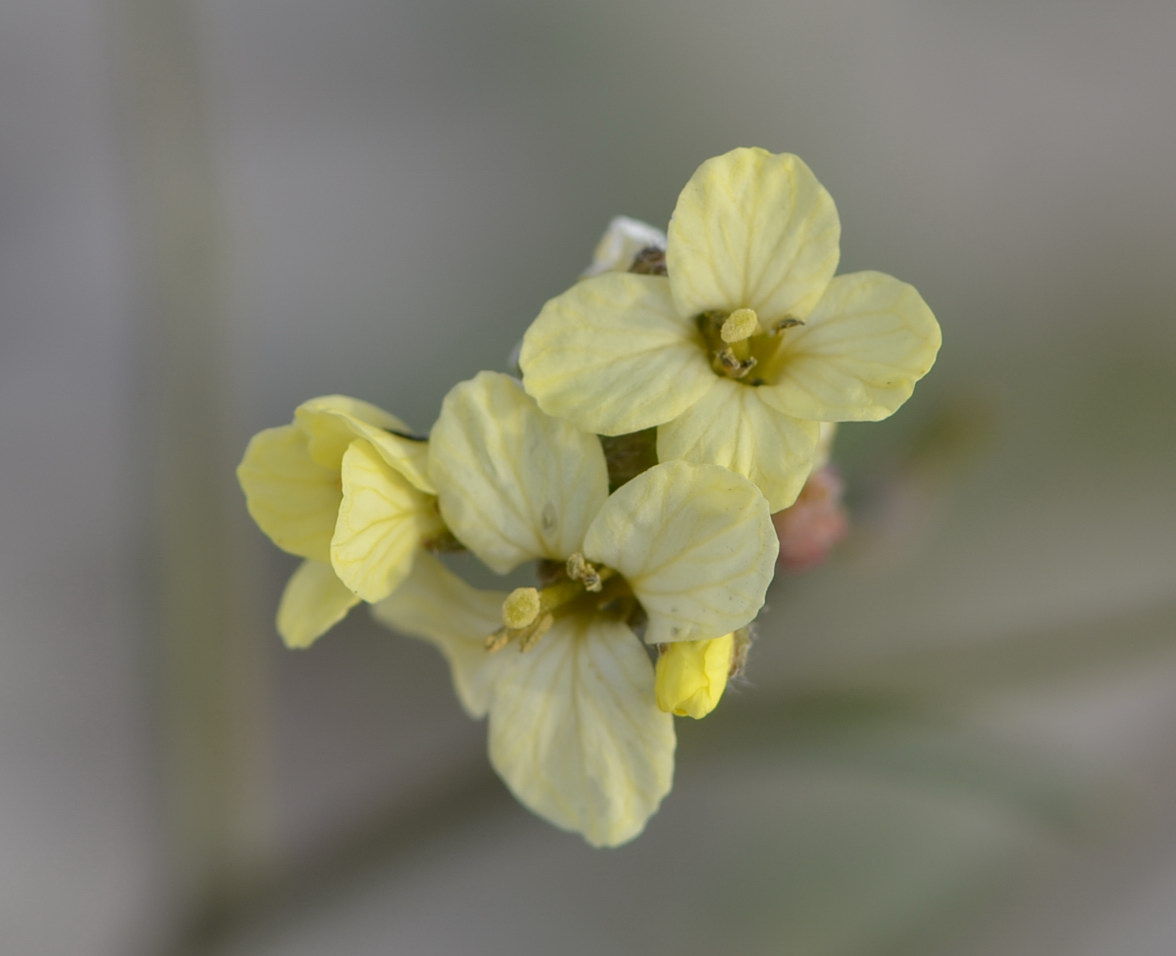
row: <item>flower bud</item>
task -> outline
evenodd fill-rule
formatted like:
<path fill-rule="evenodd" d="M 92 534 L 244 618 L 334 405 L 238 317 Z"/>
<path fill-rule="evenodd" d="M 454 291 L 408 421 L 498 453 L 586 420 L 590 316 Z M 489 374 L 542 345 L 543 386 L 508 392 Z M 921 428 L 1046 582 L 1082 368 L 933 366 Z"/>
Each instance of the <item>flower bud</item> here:
<path fill-rule="evenodd" d="M 849 528 L 848 514 L 842 500 L 844 485 L 834 467 L 826 465 L 810 475 L 794 505 L 772 516 L 780 544 L 778 562 L 786 571 L 802 571 L 818 565 L 824 561 L 833 547 L 846 536 Z"/>
<path fill-rule="evenodd" d="M 731 668 L 734 650 L 734 634 L 728 634 L 712 640 L 676 642 L 664 645 L 656 666 L 655 690 L 657 705 L 662 711 L 698 719 L 704 717 L 717 706 L 727 683 Z"/>

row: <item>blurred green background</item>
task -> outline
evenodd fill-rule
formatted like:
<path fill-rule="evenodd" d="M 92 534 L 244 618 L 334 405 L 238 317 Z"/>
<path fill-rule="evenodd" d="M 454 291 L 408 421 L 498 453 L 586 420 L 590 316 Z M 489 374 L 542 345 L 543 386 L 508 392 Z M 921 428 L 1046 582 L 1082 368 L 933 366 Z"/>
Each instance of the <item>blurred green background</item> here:
<path fill-rule="evenodd" d="M 538 0 L 10 0 L 0 8 L 0 946 L 13 954 L 422 954 L 740 953 L 833 956 L 1168 955 L 1176 951 L 1176 507 L 1175 187 L 1176 8 L 1169 2 L 851 0 L 545 3 Z M 461 715 L 439 655 L 355 616 L 306 654 L 283 651 L 271 623 L 280 585 L 293 566 L 249 524 L 232 472 L 248 437 L 312 395 L 340 391 L 371 400 L 426 429 L 448 387 L 484 367 L 499 368 L 541 303 L 574 279 L 612 214 L 664 223 L 695 165 L 738 144 L 801 153 L 839 203 L 845 271 L 875 268 L 915 283 L 939 316 L 946 343 L 937 367 L 890 422 L 843 428 L 836 455 L 848 479 L 856 531 L 826 566 L 775 583 L 747 683 L 704 723 L 681 723 L 676 790 L 635 844 L 601 853 L 529 816 L 508 797 L 485 764 L 484 728 Z"/>

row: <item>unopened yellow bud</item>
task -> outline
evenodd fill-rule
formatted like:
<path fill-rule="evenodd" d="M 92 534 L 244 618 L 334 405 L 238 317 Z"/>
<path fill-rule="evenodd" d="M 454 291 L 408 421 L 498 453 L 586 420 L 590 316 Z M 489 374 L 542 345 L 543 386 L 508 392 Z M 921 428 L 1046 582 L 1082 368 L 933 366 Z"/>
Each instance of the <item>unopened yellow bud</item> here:
<path fill-rule="evenodd" d="M 698 719 L 704 717 L 716 707 L 728 681 L 734 653 L 734 633 L 712 640 L 675 642 L 664 646 L 656 665 L 655 693 L 657 705 L 662 711 Z"/>
<path fill-rule="evenodd" d="M 739 308 L 730 313 L 724 322 L 720 330 L 720 336 L 725 343 L 732 344 L 744 341 L 760 331 L 758 316 L 754 310 L 746 308 Z"/>
<path fill-rule="evenodd" d="M 540 595 L 538 590 L 533 587 L 519 587 L 512 591 L 504 601 L 502 607 L 502 619 L 505 627 L 514 630 L 524 628 L 534 623 L 538 616 L 541 608 Z"/>

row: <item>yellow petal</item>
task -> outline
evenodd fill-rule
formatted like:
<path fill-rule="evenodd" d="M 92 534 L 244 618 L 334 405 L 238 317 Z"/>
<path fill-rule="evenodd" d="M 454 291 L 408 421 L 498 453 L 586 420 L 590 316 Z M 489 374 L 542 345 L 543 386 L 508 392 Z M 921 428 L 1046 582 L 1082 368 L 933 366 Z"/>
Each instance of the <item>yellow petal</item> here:
<path fill-rule="evenodd" d="M 940 326 L 915 288 L 879 272 L 859 272 L 836 277 L 804 326 L 785 332 L 780 376 L 776 385 L 762 388 L 764 400 L 789 415 L 825 421 L 879 420 L 892 414 L 912 393 L 915 383 L 931 369 L 941 344 Z"/>
<path fill-rule="evenodd" d="M 237 477 L 244 492 L 249 513 L 264 533 L 280 548 L 294 554 L 319 561 L 327 561 L 340 499 L 337 469 L 326 468 L 310 457 L 304 433 L 295 424 L 263 430 L 252 438 L 237 471 Z"/>
<path fill-rule="evenodd" d="M 616 846 L 638 835 L 671 787 L 675 741 L 672 718 L 655 706 L 653 668 L 637 637 L 624 625 L 595 615 L 561 617 L 549 633 L 529 652 L 502 651 L 507 662 L 497 680 L 490 709 L 490 762 L 522 804 L 558 827 L 580 833 L 594 846 Z"/>
<path fill-rule="evenodd" d="M 641 430 L 672 419 L 707 392 L 715 378 L 695 327 L 675 311 L 666 278 L 610 272 L 583 281 L 547 303 L 525 334 L 520 359 L 525 388 L 547 414 L 570 420 L 585 430 L 604 435 L 617 435 Z"/>
<path fill-rule="evenodd" d="M 484 372 L 454 387 L 446 397 L 430 440 L 430 471 L 438 489 L 442 516 L 453 533 L 492 569 L 503 574 L 524 561 L 539 558 L 563 560 L 578 549 L 588 524 L 607 495 L 607 470 L 599 439 L 567 422 L 544 415 L 514 379 L 501 373 Z"/>
<path fill-rule="evenodd" d="M 704 641 L 685 641 L 666 645 L 656 663 L 656 699 L 659 708 L 667 713 L 699 719 L 710 713 L 717 705 L 727 685 L 734 653 L 734 634 L 730 633 L 716 639 Z"/>
<path fill-rule="evenodd" d="M 357 432 L 355 426 L 367 425 L 376 428 L 408 432 L 407 426 L 398 418 L 370 403 L 344 395 L 329 395 L 314 398 L 302 403 L 295 411 L 295 423 L 301 426 L 307 434 L 311 455 L 326 467 L 336 467 L 347 447 L 355 437 L 368 437 Z"/>
<path fill-rule="evenodd" d="M 587 559 L 610 566 L 624 575 L 649 617 L 645 638 L 650 644 L 715 638 L 749 624 L 763 605 L 766 589 L 772 578 L 778 546 L 765 497 L 747 479 L 723 467 L 674 461 L 654 466 L 616 491 L 605 504 L 585 537 L 584 552 Z"/>
<path fill-rule="evenodd" d="M 407 575 L 417 552 L 427 540 L 441 533 L 444 527 L 437 511 L 435 498 L 420 491 L 388 464 L 369 442 L 357 439 L 350 444 L 341 461 L 342 499 L 331 547 L 331 562 L 340 580 L 364 601 L 375 602 L 387 597 Z"/>
<path fill-rule="evenodd" d="M 322 562 L 308 560 L 303 562 L 290 578 L 280 600 L 277 615 L 277 628 L 288 648 L 297 649 L 309 647 L 314 641 L 342 619 L 359 600 L 339 581 L 330 565 Z"/>
<path fill-rule="evenodd" d="M 664 460 L 679 458 L 689 461 L 722 465 L 750 479 L 765 494 L 772 512 L 788 507 L 795 501 L 814 464 L 819 436 L 818 423 L 789 417 L 764 404 L 762 393 L 766 389 L 747 386 L 722 378 L 705 398 L 676 419 L 658 428 L 658 458 Z"/>
<path fill-rule="evenodd" d="M 486 652 L 485 638 L 499 627 L 505 592 L 476 590 L 447 569 L 432 555 L 423 552 L 417 557 L 411 573 L 402 586 L 389 597 L 373 606 L 372 613 L 378 621 L 397 632 L 434 643 L 449 663 L 457 695 L 467 713 L 476 718 L 484 716 L 488 710 L 491 690 L 499 670 L 517 653 L 512 648 L 496 654 Z"/>
<path fill-rule="evenodd" d="M 435 491 L 427 475 L 427 442 L 409 437 L 412 431 L 399 418 L 367 402 L 341 395 L 332 395 L 312 399 L 299 406 L 295 413 L 295 421 L 306 433 L 311 457 L 326 467 L 338 469 L 344 452 L 354 439 L 361 438 L 371 442 L 390 465 L 402 473 L 420 490 L 431 493 Z"/>
<path fill-rule="evenodd" d="M 753 309 L 766 324 L 787 317 L 803 318 L 817 302 L 836 269 L 839 256 L 840 223 L 832 198 L 800 158 L 790 154 L 772 154 L 757 148 L 740 148 L 702 163 L 679 196 L 668 230 L 667 263 L 674 299 L 681 313 L 692 316 L 708 310 Z"/>
<path fill-rule="evenodd" d="M 366 438 L 388 465 L 400 473 L 419 490 L 431 495 L 436 495 L 436 490 L 428 473 L 428 441 L 416 438 L 407 438 L 373 429 L 366 429 Z"/>

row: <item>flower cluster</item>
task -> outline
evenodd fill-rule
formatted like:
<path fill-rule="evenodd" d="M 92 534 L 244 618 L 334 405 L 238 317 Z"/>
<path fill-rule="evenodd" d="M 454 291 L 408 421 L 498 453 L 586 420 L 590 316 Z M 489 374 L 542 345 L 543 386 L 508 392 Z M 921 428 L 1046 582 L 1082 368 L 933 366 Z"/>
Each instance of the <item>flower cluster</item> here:
<path fill-rule="evenodd" d="M 671 787 L 676 715 L 701 718 L 715 708 L 730 677 L 741 669 L 776 563 L 799 568 L 819 559 L 844 526 L 837 480 L 826 463 L 834 422 L 883 419 L 903 403 L 933 363 L 941 339 L 933 316 L 914 288 L 878 272 L 835 276 L 840 228 L 833 201 L 799 158 L 739 148 L 703 163 L 682 191 L 666 233 L 629 219 L 615 219 L 581 280 L 545 305 L 525 334 L 518 359 L 522 379 L 488 370 L 450 390 L 427 440 L 375 406 L 339 395 L 312 400 L 297 408 L 293 423 L 255 435 L 238 470 L 251 516 L 276 545 L 303 558 L 279 602 L 278 630 L 291 647 L 307 647 L 362 600 L 391 629 L 434 642 L 449 662 L 459 700 L 472 717 L 488 716 L 490 761 L 510 789 L 531 810 L 596 845 L 613 846 L 637 836 Z M 465 549 L 499 575 L 533 562 L 535 584 L 504 591 L 476 590 L 445 565 L 439 554 Z"/>

